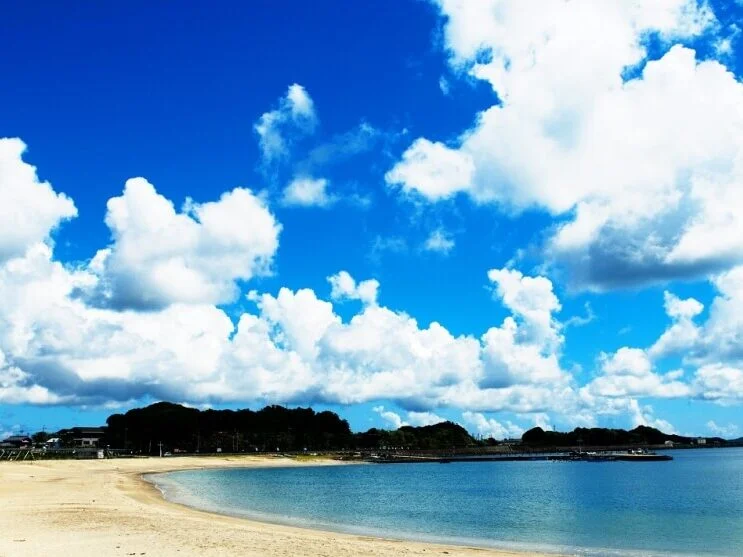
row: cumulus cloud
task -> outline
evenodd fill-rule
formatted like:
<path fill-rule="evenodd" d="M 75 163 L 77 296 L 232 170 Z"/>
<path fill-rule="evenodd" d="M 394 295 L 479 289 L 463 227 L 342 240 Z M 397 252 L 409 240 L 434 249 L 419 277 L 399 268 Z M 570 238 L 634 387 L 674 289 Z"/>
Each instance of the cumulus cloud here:
<path fill-rule="evenodd" d="M 636 399 L 629 400 L 629 411 L 633 427 L 644 426 L 652 427 L 668 434 L 676 434 L 678 433 L 674 426 L 669 422 L 663 419 L 655 417 L 652 406 L 647 405 L 641 407 Z"/>
<path fill-rule="evenodd" d="M 346 322 L 336 314 L 332 302 L 320 299 L 311 289 L 280 289 L 276 295 L 250 293 L 258 311 L 241 313 L 235 325 L 224 311 L 210 304 L 178 303 L 146 312 L 92 307 L 73 293 L 96 283 L 100 277 L 86 269 L 70 270 L 53 260 L 50 247 L 40 243 L 23 257 L 0 265 L 0 399 L 3 403 L 66 404 L 100 404 L 112 401 L 126 402 L 146 396 L 197 403 L 218 403 L 243 401 L 352 403 L 391 400 L 404 410 L 399 423 L 432 424 L 441 418 L 431 411 L 437 407 L 465 408 L 472 413 L 509 411 L 532 416 L 536 424 L 550 425 L 550 415 L 561 415 L 565 423 L 592 426 L 596 416 L 626 413 L 667 428 L 640 406 L 638 412 L 627 397 L 638 389 L 604 395 L 592 389 L 578 389 L 569 373 L 559 368 L 559 325 L 551 314 L 560 303 L 550 295 L 552 285 L 510 270 L 495 270 L 496 297 L 514 313 L 505 319 L 516 325 L 503 351 L 515 351 L 518 357 L 500 358 L 498 382 L 493 377 L 495 343 L 491 329 L 479 339 L 468 335 L 455 336 L 437 322 L 423 326 L 406 314 L 379 305 L 374 287 L 363 294 L 363 284 L 344 272 L 333 276 L 337 298 L 362 297 L 368 302 Z M 728 400 L 743 393 L 743 372 L 711 366 L 696 373 L 697 387 L 709 400 Z M 612 376 L 645 378 L 649 371 L 640 354 L 623 353 L 606 359 L 605 368 Z M 499 422 L 510 437 L 517 432 L 514 425 Z M 469 424 L 483 423 L 472 415 Z M 498 430 L 487 418 L 491 433 Z"/>
<path fill-rule="evenodd" d="M 303 86 L 295 83 L 289 87 L 285 96 L 281 98 L 277 108 L 262 115 L 253 127 L 258 136 L 264 165 L 286 157 L 295 136 L 301 136 L 313 133 L 317 125 L 317 118 L 312 98 Z"/>
<path fill-rule="evenodd" d="M 550 431 L 554 430 L 549 415 L 543 412 L 534 414 L 533 419 L 535 426 L 540 428 L 546 431 Z"/>
<path fill-rule="evenodd" d="M 283 192 L 282 203 L 288 206 L 299 206 L 308 207 L 312 206 L 323 207 L 327 207 L 336 201 L 335 197 L 327 193 L 328 180 L 323 178 L 296 177 L 287 185 Z"/>
<path fill-rule="evenodd" d="M 393 185 L 399 185 L 404 192 L 408 193 L 417 192 L 429 199 L 434 200 L 446 199 L 461 191 L 465 190 L 471 182 L 475 169 L 474 163 L 470 155 L 448 147 L 440 142 L 432 142 L 424 138 L 418 138 L 403 155 L 403 160 L 385 175 L 387 183 Z"/>
<path fill-rule="evenodd" d="M 394 429 L 398 429 L 403 426 L 408 424 L 403 421 L 399 414 L 389 410 L 385 410 L 385 407 L 380 405 L 373 408 L 374 412 L 378 413 L 381 418 Z"/>
<path fill-rule="evenodd" d="M 509 268 L 491 269 L 487 274 L 495 299 L 508 313 L 499 326 L 491 327 L 480 336 L 454 334 L 439 322 L 421 323 L 406 313 L 380 304 L 378 280 L 357 280 L 345 270 L 329 277 L 330 300 L 321 299 L 313 290 L 280 288 L 276 293 L 249 293 L 255 309 L 231 317 L 218 305 L 240 291 L 240 283 L 264 272 L 276 250 L 280 226 L 262 201 L 247 190 L 236 189 L 207 204 L 187 201 L 181 212 L 142 178 L 128 181 L 122 195 L 109 201 L 106 221 L 112 231 L 113 241 L 88 264 L 72 268 L 55 260 L 50 235 L 59 222 L 51 219 L 19 256 L 0 261 L 0 403 L 65 404 L 99 404 L 130 401 L 148 397 L 204 404 L 245 401 L 350 403 L 390 401 L 402 409 L 399 423 L 428 424 L 440 420 L 435 408 L 464 408 L 475 428 L 516 433 L 514 424 L 492 421 L 484 412 L 512 411 L 547 427 L 556 414 L 566 423 L 592 424 L 595 416 L 624 414 L 669 428 L 633 399 L 644 396 L 692 396 L 725 404 L 743 400 L 743 374 L 740 357 L 743 274 L 738 268 L 718 276 L 714 283 L 718 291 L 702 324 L 703 304 L 666 293 L 664 300 L 672 327 L 683 322 L 697 333 L 665 335 L 693 343 L 683 363 L 698 367 L 686 384 L 683 370 L 662 374 L 655 371 L 656 360 L 681 349 L 681 341 L 664 341 L 663 349 L 627 347 L 599 358 L 599 374 L 587 387 L 579 389 L 571 372 L 561 367 L 565 323 L 558 319 L 562 306 L 549 279 Z M 344 321 L 333 304 L 358 299 L 362 305 Z M 60 197 L 48 186 L 52 199 Z M 0 181 L 9 184 L 7 172 Z"/>
<path fill-rule="evenodd" d="M 482 437 L 498 439 L 515 438 L 520 438 L 524 431 L 521 427 L 509 421 L 501 423 L 492 418 L 487 418 L 484 414 L 475 412 L 466 411 L 462 414 L 462 418 L 466 424 L 472 428 L 473 432 Z"/>
<path fill-rule="evenodd" d="M 475 125 L 449 146 L 424 138 L 417 139 L 387 175 L 388 182 L 435 202 L 463 191 L 477 203 L 494 203 L 512 213 L 536 207 L 561 219 L 545 248 L 552 262 L 567 269 L 573 285 L 596 289 L 702 276 L 743 261 L 740 243 L 743 200 L 739 186 L 743 179 L 743 84 L 718 60 L 699 61 L 694 51 L 680 44 L 713 28 L 716 19 L 707 4 L 693 0 L 672 0 L 648 3 L 573 1 L 556 0 L 533 5 L 499 0 L 476 2 L 437 0 L 444 22 L 445 43 L 454 69 L 491 84 L 499 103 L 478 114 Z M 648 61 L 647 36 L 656 36 L 664 51 L 657 60 Z"/>
<path fill-rule="evenodd" d="M 664 294 L 664 302 L 666 313 L 672 320 L 672 324 L 649 349 L 649 355 L 657 359 L 676 354 L 680 351 L 687 350 L 695 344 L 699 336 L 699 330 L 692 320 L 703 311 L 704 307 L 700 302 L 692 298 L 682 300 L 666 290 Z"/>
<path fill-rule="evenodd" d="M 176 211 L 172 202 L 157 192 L 143 177 L 127 180 L 123 194 L 108 201 L 106 223 L 111 230 L 114 243 L 97 253 L 89 268 L 100 277 L 94 291 L 87 294 L 100 305 L 122 308 L 147 309 L 163 307 L 177 302 L 218 304 L 233 301 L 238 293 L 236 282 L 268 273 L 274 255 L 278 247 L 278 238 L 281 227 L 262 200 L 248 190 L 239 188 L 222 195 L 218 201 L 201 204 L 188 200 L 181 212 Z"/>
<path fill-rule="evenodd" d="M 652 344 L 645 348 L 622 347 L 612 354 L 601 353 L 599 357 L 599 371 L 596 377 L 581 389 L 581 393 L 604 397 L 641 397 L 646 396 L 670 398 L 690 397 L 725 404 L 734 404 L 743 401 L 743 351 L 741 345 L 743 333 L 743 268 L 739 266 L 715 277 L 712 281 L 718 292 L 711 304 L 706 320 L 697 323 L 704 310 L 704 305 L 694 298 L 681 299 L 668 291 L 664 292 L 664 305 L 670 324 Z M 658 370 L 668 358 L 679 359 L 682 367 L 662 374 Z"/>
<path fill-rule="evenodd" d="M 515 315 L 520 316 L 528 327 L 527 333 L 530 338 L 540 342 L 544 341 L 551 345 L 561 341 L 558 332 L 559 327 L 552 314 L 561 310 L 561 305 L 553 290 L 553 284 L 548 278 L 541 276 L 532 277 L 523 275 L 519 270 L 503 268 L 505 269 L 491 269 L 488 273 L 488 277 L 495 287 L 495 294 Z"/>
<path fill-rule="evenodd" d="M 416 426 L 423 426 L 434 425 L 446 421 L 444 418 L 432 412 L 424 412 L 408 411 L 407 418 L 411 425 Z"/>
<path fill-rule="evenodd" d="M 503 378 L 497 387 L 487 378 L 494 348 L 487 344 L 489 337 L 455 336 L 437 322 L 424 325 L 402 312 L 378 305 L 378 283 L 373 279 L 357 281 L 345 271 L 329 277 L 333 300 L 360 299 L 364 304 L 347 322 L 338 317 L 331 302 L 320 299 L 311 289 L 280 289 L 276 295 L 250 292 L 258 311 L 241 313 L 235 324 L 224 311 L 208 301 L 167 299 L 167 304 L 140 311 L 112 305 L 96 306 L 78 293 L 94 291 L 109 274 L 105 261 L 96 268 L 69 269 L 54 260 L 51 246 L 39 242 L 23 256 L 0 265 L 0 400 L 7 403 L 63 404 L 96 404 L 134 400 L 144 396 L 201 403 L 237 401 L 352 403 L 391 400 L 408 412 L 404 422 L 423 425 L 440 419 L 431 409 L 438 406 L 465 407 L 480 410 L 544 411 L 555 408 L 555 399 L 568 400 L 564 376 L 558 376 L 560 387 L 544 376 L 529 378 L 530 369 L 508 369 L 522 364 L 518 359 L 500 362 Z M 542 308 L 511 291 L 518 288 L 496 273 L 508 306 L 519 309 L 518 321 L 531 331 L 513 335 L 513 344 L 531 343 Z M 558 303 L 547 296 L 548 308 Z M 549 344 L 543 332 L 536 337 Z M 528 276 L 518 279 L 529 287 Z"/>
<path fill-rule="evenodd" d="M 612 354 L 602 353 L 599 358 L 601 374 L 583 388 L 590 391 L 596 396 L 611 397 L 631 397 L 646 396 L 664 398 L 677 398 L 689 396 L 691 392 L 689 385 L 679 379 L 683 372 L 676 371 L 663 374 L 655 373 L 653 369 L 653 363 L 645 350 L 635 348 L 623 347 Z"/>
<path fill-rule="evenodd" d="M 727 404 L 743 401 L 743 369 L 721 363 L 703 365 L 696 371 L 694 379 L 694 387 L 697 394 L 701 399 Z"/>
<path fill-rule="evenodd" d="M 331 298 L 338 301 L 349 300 L 359 300 L 366 304 L 376 304 L 379 287 L 379 282 L 373 278 L 358 282 L 346 271 L 340 271 L 339 273 L 329 276 L 327 279 L 331 286 Z"/>
<path fill-rule="evenodd" d="M 50 234 L 60 223 L 77 215 L 77 210 L 72 200 L 63 194 L 55 192 L 48 182 L 40 181 L 36 172 L 36 168 L 22 160 L 27 146 L 18 138 L 0 138 L 0 263 L 14 257 L 22 256 L 30 247 L 39 242 L 50 242 Z"/>
<path fill-rule="evenodd" d="M 425 426 L 432 425 L 446 421 L 445 419 L 431 412 L 424 412 L 408 411 L 406 414 L 406 419 L 403 419 L 400 414 L 386 409 L 383 405 L 373 407 L 373 411 L 377 413 L 382 419 L 394 429 L 398 429 L 404 426 Z"/>
<path fill-rule="evenodd" d="M 656 357 L 680 357 L 685 366 L 696 368 L 692 383 L 695 396 L 725 404 L 743 401 L 743 295 L 743 266 L 738 266 L 713 278 L 712 283 L 717 291 L 705 320 L 697 324 L 704 306 L 694 299 L 680 300 L 671 294 L 666 294 L 666 311 L 672 323 L 650 349 L 649 353 Z"/>

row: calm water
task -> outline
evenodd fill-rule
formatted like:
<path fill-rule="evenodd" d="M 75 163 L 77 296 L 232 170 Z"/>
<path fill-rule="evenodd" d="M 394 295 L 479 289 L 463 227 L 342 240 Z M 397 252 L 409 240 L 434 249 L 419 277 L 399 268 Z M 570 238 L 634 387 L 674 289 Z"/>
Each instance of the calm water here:
<path fill-rule="evenodd" d="M 207 510 L 276 522 L 365 534 L 500 547 L 597 555 L 665 555 L 670 554 L 743 555 L 743 449 L 674 451 L 672 462 L 639 463 L 537 462 L 364 465 L 336 467 L 183 471 L 151 477 L 169 499 Z"/>

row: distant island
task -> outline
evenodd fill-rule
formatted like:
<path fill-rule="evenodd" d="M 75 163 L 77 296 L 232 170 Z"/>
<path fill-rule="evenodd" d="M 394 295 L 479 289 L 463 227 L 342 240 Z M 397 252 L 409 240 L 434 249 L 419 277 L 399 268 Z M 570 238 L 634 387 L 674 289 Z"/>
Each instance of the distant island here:
<path fill-rule="evenodd" d="M 673 434 L 666 434 L 654 428 L 641 425 L 631 430 L 600 428 L 577 428 L 571 432 L 546 431 L 538 426 L 524 433 L 521 440 L 524 445 L 536 447 L 578 447 L 582 446 L 593 447 L 604 447 L 654 445 L 678 446 L 704 445 L 721 446 L 732 442 L 716 437 L 707 437 L 703 438 L 682 436 Z"/>
<path fill-rule="evenodd" d="M 168 402 L 161 402 L 109 416 L 104 427 L 75 427 L 54 433 L 38 432 L 29 437 L 15 436 L 0 443 L 0 448 L 40 447 L 45 446 L 62 450 L 78 448 L 96 449 L 105 448 L 114 451 L 140 455 L 277 452 L 321 452 L 340 451 L 391 452 L 401 451 L 436 452 L 546 451 L 597 447 L 601 448 L 658 446 L 673 447 L 729 446 L 743 444 L 743 439 L 728 441 L 718 437 L 698 438 L 667 434 L 645 425 L 630 430 L 599 428 L 577 428 L 570 432 L 546 431 L 539 427 L 528 430 L 519 440 L 476 439 L 461 426 L 449 421 L 419 427 L 403 426 L 395 430 L 373 428 L 363 432 L 353 433 L 347 421 L 331 411 L 316 412 L 310 408 L 287 408 L 273 404 L 260 410 L 202 410 Z"/>

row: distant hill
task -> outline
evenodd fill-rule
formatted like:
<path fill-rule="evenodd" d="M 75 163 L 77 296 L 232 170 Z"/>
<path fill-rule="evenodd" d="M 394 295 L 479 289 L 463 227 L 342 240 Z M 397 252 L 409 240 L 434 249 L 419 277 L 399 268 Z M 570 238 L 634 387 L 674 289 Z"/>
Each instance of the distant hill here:
<path fill-rule="evenodd" d="M 449 421 L 436 424 L 417 427 L 405 426 L 393 431 L 373 429 L 355 435 L 355 443 L 357 448 L 372 448 L 393 447 L 424 450 L 429 449 L 445 449 L 471 447 L 481 444 L 477 441 L 461 426 Z"/>
<path fill-rule="evenodd" d="M 536 427 L 524 433 L 522 437 L 522 443 L 531 446 L 569 447 L 574 446 L 611 446 L 634 445 L 658 445 L 663 444 L 667 441 L 671 441 L 675 444 L 691 444 L 696 440 L 694 438 L 664 433 L 654 428 L 646 426 L 639 426 L 631 430 L 600 428 L 577 428 L 571 432 L 544 431 L 541 427 Z M 708 444 L 727 444 L 722 438 L 706 438 Z"/>

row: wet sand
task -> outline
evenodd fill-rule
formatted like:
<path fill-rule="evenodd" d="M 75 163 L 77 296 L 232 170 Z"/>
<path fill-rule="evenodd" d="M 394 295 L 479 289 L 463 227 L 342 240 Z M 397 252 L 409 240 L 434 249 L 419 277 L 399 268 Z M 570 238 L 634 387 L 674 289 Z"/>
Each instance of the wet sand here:
<path fill-rule="evenodd" d="M 155 487 L 141 478 L 142 474 L 195 468 L 328 465 L 340 464 L 332 460 L 312 461 L 265 457 L 180 457 L 75 461 L 0 462 L 0 557 L 63 555 L 71 557 L 104 556 L 300 556 L 357 556 L 440 555 L 520 557 L 532 554 L 392 540 L 319 531 L 264 523 L 208 513 L 166 501 Z"/>

